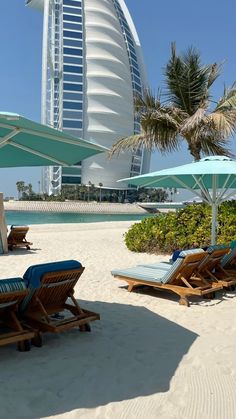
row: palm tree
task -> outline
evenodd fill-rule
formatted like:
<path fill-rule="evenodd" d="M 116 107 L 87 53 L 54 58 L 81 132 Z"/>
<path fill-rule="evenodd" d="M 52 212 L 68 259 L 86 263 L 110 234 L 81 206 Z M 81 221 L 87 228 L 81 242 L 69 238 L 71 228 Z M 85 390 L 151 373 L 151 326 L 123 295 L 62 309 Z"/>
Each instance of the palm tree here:
<path fill-rule="evenodd" d="M 222 64 L 202 65 L 199 52 L 191 47 L 183 55 L 177 55 L 174 42 L 171 46 L 171 56 L 164 70 L 165 82 L 165 88 L 164 93 L 152 94 L 148 88 L 142 97 L 135 97 L 135 108 L 141 124 L 141 133 L 136 135 L 121 139 L 112 147 L 110 155 L 126 150 L 136 150 L 143 146 L 152 152 L 155 148 L 162 153 L 170 152 L 178 150 L 183 139 L 187 142 L 190 154 L 197 160 L 201 159 L 201 154 L 208 155 L 214 154 L 231 155 L 228 146 L 228 140 L 236 131 L 236 83 L 230 89 L 225 88 L 221 99 L 217 102 L 213 102 L 211 94 L 211 87 L 220 74 Z"/>
<path fill-rule="evenodd" d="M 19 200 L 22 196 L 23 191 L 24 193 L 25 187 L 25 182 L 23 181 L 20 181 L 16 182 L 16 185 L 18 193 L 18 198 Z"/>

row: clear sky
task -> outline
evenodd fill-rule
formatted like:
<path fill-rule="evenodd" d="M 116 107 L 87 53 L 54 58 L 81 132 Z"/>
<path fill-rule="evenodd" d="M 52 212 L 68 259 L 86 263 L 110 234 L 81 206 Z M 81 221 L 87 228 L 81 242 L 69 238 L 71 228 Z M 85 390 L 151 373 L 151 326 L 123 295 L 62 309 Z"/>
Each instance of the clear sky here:
<path fill-rule="evenodd" d="M 221 96 L 224 85 L 230 86 L 236 78 L 235 18 L 236 14 L 236 0 L 198 0 L 194 2 L 187 0 L 171 0 L 167 1 L 149 0 L 125 0 L 132 16 L 142 44 L 145 62 L 151 88 L 155 91 L 163 82 L 163 68 L 168 59 L 170 51 L 170 42 L 176 41 L 178 50 L 182 51 L 191 45 L 199 49 L 204 63 L 220 62 L 225 61 L 222 75 L 216 83 L 213 93 L 217 99 Z M 36 121 L 40 121 L 42 25 L 42 15 L 38 12 L 24 6 L 24 0 L 2 1 L 0 3 L 0 37 L 1 41 L 0 80 L 0 110 L 19 113 Z M 42 172 L 37 168 L 23 168 L 21 169 L 0 169 L 0 189 L 6 195 L 16 196 L 16 181 L 21 180 L 32 183 L 36 192 Z M 191 158 L 184 147 L 177 153 L 162 157 L 157 152 L 152 155 L 151 171 L 191 161 Z M 232 149 L 236 154 L 236 138 L 232 142 Z"/>

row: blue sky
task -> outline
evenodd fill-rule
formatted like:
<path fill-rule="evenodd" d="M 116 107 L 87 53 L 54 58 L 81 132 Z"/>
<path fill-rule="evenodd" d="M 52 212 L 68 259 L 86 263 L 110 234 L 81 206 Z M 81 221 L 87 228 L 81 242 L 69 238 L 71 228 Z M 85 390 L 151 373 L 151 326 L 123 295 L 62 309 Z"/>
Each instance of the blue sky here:
<path fill-rule="evenodd" d="M 163 68 L 168 59 L 170 50 L 170 42 L 176 41 L 178 50 L 183 52 L 190 44 L 199 49 L 204 63 L 219 62 L 225 61 L 222 75 L 217 81 L 213 91 L 214 97 L 219 98 L 223 90 L 224 84 L 231 85 L 236 78 L 235 22 L 236 8 L 235 0 L 218 1 L 212 0 L 200 0 L 193 2 L 185 0 L 171 0 L 163 2 L 156 0 L 125 0 L 135 23 L 142 45 L 150 85 L 154 91 L 163 84 Z M 0 109 L 21 114 L 36 121 L 40 121 L 41 59 L 42 35 L 42 17 L 40 13 L 24 6 L 24 0 L 0 1 L 0 28 L 1 50 L 0 81 Z M 34 189 L 38 188 L 37 183 L 41 176 L 41 171 L 37 168 L 24 168 L 20 169 L 0 169 L 0 189 L 6 195 L 16 195 L 15 183 L 19 180 L 33 183 Z M 163 157 L 156 153 L 152 157 L 151 171 L 191 161 L 191 158 L 183 145 L 180 151 Z M 236 154 L 236 141 L 232 140 L 232 149 Z"/>

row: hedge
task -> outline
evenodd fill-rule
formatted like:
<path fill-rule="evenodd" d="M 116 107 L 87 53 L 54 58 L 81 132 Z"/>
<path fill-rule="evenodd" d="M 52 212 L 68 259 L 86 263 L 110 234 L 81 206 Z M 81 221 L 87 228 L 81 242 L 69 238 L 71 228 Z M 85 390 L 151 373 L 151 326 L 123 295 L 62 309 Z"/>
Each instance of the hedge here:
<path fill-rule="evenodd" d="M 184 249 L 192 247 L 193 245 L 204 246 L 210 244 L 211 230 L 211 207 L 204 204 L 194 204 L 189 206 L 176 212 L 170 212 L 166 214 L 159 214 L 153 217 L 145 218 L 139 223 L 134 223 L 125 235 L 125 242 L 129 250 L 138 252 L 161 253 L 159 252 L 170 253 L 179 248 Z M 224 203 L 219 207 L 218 220 L 218 228 L 217 243 L 228 243 L 232 240 L 236 239 L 236 201 L 229 201 Z"/>

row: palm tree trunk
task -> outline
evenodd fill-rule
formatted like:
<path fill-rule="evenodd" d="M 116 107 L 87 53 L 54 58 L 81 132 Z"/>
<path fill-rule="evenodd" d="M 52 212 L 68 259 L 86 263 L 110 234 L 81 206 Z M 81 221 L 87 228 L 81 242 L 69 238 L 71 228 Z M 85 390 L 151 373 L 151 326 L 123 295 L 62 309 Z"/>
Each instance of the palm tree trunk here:
<path fill-rule="evenodd" d="M 190 153 L 194 158 L 194 161 L 199 161 L 201 158 L 201 145 L 198 143 L 193 143 L 189 142 L 188 149 Z"/>

